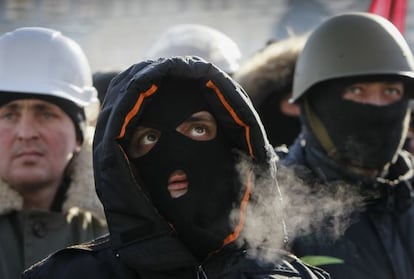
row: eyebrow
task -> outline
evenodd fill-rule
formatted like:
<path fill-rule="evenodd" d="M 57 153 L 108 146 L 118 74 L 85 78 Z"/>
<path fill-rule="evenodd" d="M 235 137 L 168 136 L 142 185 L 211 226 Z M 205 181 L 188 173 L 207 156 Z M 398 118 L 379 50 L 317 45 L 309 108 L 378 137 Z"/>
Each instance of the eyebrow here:
<path fill-rule="evenodd" d="M 404 85 L 404 82 L 400 81 L 388 81 L 384 83 L 387 83 L 385 84 L 391 85 L 396 84 L 400 84 Z"/>
<path fill-rule="evenodd" d="M 184 121 L 186 122 L 190 122 L 205 121 L 214 120 L 214 117 L 210 114 L 205 114 L 203 115 L 197 115 L 193 116 L 195 115 L 190 116 L 187 120 Z"/>
<path fill-rule="evenodd" d="M 42 111 L 53 110 L 56 108 L 52 105 L 51 105 L 43 103 L 36 103 L 29 106 L 29 109 L 36 111 Z M 11 102 L 13 103 L 9 103 L 1 107 L 0 109 L 5 109 L 17 111 L 17 110 L 21 110 L 24 106 L 23 104 L 17 103 Z"/>

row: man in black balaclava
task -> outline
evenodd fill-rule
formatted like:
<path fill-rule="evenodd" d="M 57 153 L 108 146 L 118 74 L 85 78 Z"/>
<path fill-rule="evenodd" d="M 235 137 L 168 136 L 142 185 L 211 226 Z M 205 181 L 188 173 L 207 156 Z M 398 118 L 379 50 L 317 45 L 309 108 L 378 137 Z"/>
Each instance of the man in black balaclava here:
<path fill-rule="evenodd" d="M 88 278 L 149 278 L 153 279 L 174 278 L 226 278 L 230 279 L 283 277 L 321 279 L 329 277 L 324 271 L 305 265 L 294 256 L 280 250 L 286 237 L 279 191 L 275 176 L 276 155 L 267 138 L 260 120 L 244 90 L 225 73 L 201 58 L 188 56 L 142 62 L 132 66 L 115 77 L 111 82 L 97 125 L 94 144 L 94 158 L 96 189 L 104 206 L 110 234 L 92 243 L 61 251 L 26 272 L 23 278 L 61 278 L 62 274 L 69 278 L 77 278 L 81 275 Z M 269 205 L 258 203 L 262 191 L 267 191 Z M 261 222 L 257 222 L 264 214 L 266 218 Z M 262 216 L 254 215 L 261 209 Z M 269 233 L 263 236 L 262 229 Z M 264 239 L 256 239 L 259 234 Z"/>
<path fill-rule="evenodd" d="M 386 19 L 366 13 L 350 13 L 334 17 L 321 24 L 311 35 L 298 59 L 294 80 L 294 90 L 292 100 L 301 106 L 302 131 L 282 163 L 290 167 L 305 181 L 313 196 L 325 197 L 333 193 L 340 193 L 340 188 L 345 189 L 343 197 L 335 196 L 339 213 L 348 201 L 360 199 L 364 202 L 353 208 L 347 217 L 351 224 L 335 224 L 335 214 L 326 215 L 321 224 L 314 224 L 311 231 L 302 233 L 292 240 L 291 248 L 294 253 L 327 270 L 335 278 L 391 278 L 406 279 L 414 277 L 414 242 L 411 236 L 414 229 L 414 193 L 412 185 L 414 171 L 412 155 L 402 149 L 406 137 L 410 118 L 409 101 L 412 90 L 414 71 L 414 59 L 409 47 L 397 29 Z M 324 213 L 326 204 L 320 199 L 320 204 L 308 213 Z M 326 233 L 335 231 L 335 227 L 346 227 L 340 236 Z"/>
<path fill-rule="evenodd" d="M 202 89 L 200 81 L 172 80 L 166 79 L 160 87 L 158 94 L 144 113 L 138 127 L 129 144 L 129 154 L 143 181 L 143 185 L 152 185 L 146 187 L 155 205 L 167 219 L 176 229 L 178 238 L 185 242 L 194 254 L 201 260 L 206 257 L 213 247 L 219 249 L 224 238 L 231 232 L 227 224 L 232 205 L 241 189 L 234 167 L 235 163 L 234 155 L 228 142 L 223 133 L 223 128 L 217 125 L 201 93 Z M 156 138 L 150 152 L 137 157 L 138 150 L 143 149 L 144 144 L 142 138 L 151 136 Z"/>
<path fill-rule="evenodd" d="M 314 146 L 320 144 L 322 149 L 333 159 L 349 169 L 350 174 L 358 171 L 367 176 L 378 176 L 387 171 L 390 163 L 394 161 L 394 157 L 402 146 L 407 132 L 409 115 L 408 106 L 408 97 L 406 93 L 408 84 L 396 77 L 378 76 L 337 79 L 321 83 L 309 91 L 302 105 L 304 111 L 303 120 L 305 137 L 314 142 Z"/>

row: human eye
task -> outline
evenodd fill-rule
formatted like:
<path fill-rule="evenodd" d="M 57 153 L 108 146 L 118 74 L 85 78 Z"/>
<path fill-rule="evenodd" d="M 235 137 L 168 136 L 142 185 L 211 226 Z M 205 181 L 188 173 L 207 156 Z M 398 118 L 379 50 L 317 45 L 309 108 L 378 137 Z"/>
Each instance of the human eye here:
<path fill-rule="evenodd" d="M 365 89 L 364 85 L 356 83 L 355 84 L 351 84 L 351 85 L 345 88 L 342 94 L 342 98 L 346 100 L 353 101 L 359 101 L 364 95 Z"/>
<path fill-rule="evenodd" d="M 356 95 L 361 94 L 362 90 L 363 89 L 359 86 L 355 85 L 348 87 L 347 92 L 351 94 Z"/>
<path fill-rule="evenodd" d="M 54 105 L 41 103 L 39 104 L 34 105 L 36 116 L 42 119 L 48 120 L 53 119 L 62 118 L 65 114 L 61 109 Z"/>
<path fill-rule="evenodd" d="M 202 111 L 194 114 L 181 124 L 177 128 L 176 130 L 185 136 L 191 139 L 199 141 L 205 141 L 210 140 L 215 138 L 217 131 L 217 126 L 214 117 L 210 113 L 205 111 Z"/>
<path fill-rule="evenodd" d="M 215 135 L 212 130 L 207 124 L 194 122 L 195 123 L 185 123 L 185 121 L 182 125 L 181 124 L 177 130 L 177 131 L 186 136 L 194 140 L 203 141 L 212 139 Z"/>
<path fill-rule="evenodd" d="M 384 91 L 385 94 L 391 96 L 398 96 L 403 94 L 403 92 L 401 88 L 394 86 L 396 87 L 391 87 L 393 86 L 386 88 Z"/>
<path fill-rule="evenodd" d="M 158 133 L 157 133 L 153 131 L 148 131 L 148 132 L 142 135 L 141 136 L 139 139 L 139 143 L 143 145 L 148 145 L 155 144 L 158 140 Z"/>
<path fill-rule="evenodd" d="M 12 120 L 17 119 L 19 114 L 16 110 L 6 108 L 1 110 L 0 111 L 0 119 L 7 120 Z"/>
<path fill-rule="evenodd" d="M 16 117 L 17 115 L 15 113 L 11 112 L 2 112 L 1 114 L 0 112 L 0 117 L 1 119 L 10 120 Z"/>
<path fill-rule="evenodd" d="M 46 119 L 57 118 L 57 114 L 54 113 L 50 111 L 43 111 L 41 114 L 42 117 Z"/>
<path fill-rule="evenodd" d="M 139 126 L 132 136 L 130 143 L 128 147 L 128 154 L 133 158 L 139 157 L 145 155 L 155 146 L 159 139 L 161 132 L 155 129 Z"/>
<path fill-rule="evenodd" d="M 192 127 L 190 131 L 193 136 L 196 137 L 201 137 L 207 134 L 208 130 L 207 127 L 202 126 L 204 125 L 194 125 L 196 126 Z"/>

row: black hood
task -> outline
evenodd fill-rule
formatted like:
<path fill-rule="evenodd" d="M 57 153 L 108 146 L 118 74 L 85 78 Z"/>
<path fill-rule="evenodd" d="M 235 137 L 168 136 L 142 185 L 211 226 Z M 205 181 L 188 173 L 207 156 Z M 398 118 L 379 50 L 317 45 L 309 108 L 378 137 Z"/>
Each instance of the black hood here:
<path fill-rule="evenodd" d="M 202 92 L 217 122 L 224 130 L 233 147 L 250 157 L 254 163 L 274 172 L 276 156 L 266 137 L 263 127 L 249 99 L 243 89 L 229 78 L 229 76 L 212 65 L 197 57 L 175 57 L 175 58 L 147 61 L 133 65 L 114 78 L 108 90 L 97 125 L 94 141 L 94 170 L 96 189 L 99 197 L 104 206 L 114 252 L 130 264 L 137 266 L 170 268 L 189 265 L 194 260 L 178 241 L 171 236 L 172 229 L 166 220 L 159 213 L 134 175 L 131 165 L 120 143 L 130 127 L 142 116 L 143 112 L 157 93 L 158 84 L 166 77 L 198 80 L 207 88 Z M 239 229 L 243 228 L 244 220 L 243 209 L 248 201 L 246 199 L 235 205 L 240 208 L 240 219 L 233 236 L 237 240 Z M 246 186 L 243 191 L 251 191 Z M 169 247 L 166 252 L 164 247 Z"/>

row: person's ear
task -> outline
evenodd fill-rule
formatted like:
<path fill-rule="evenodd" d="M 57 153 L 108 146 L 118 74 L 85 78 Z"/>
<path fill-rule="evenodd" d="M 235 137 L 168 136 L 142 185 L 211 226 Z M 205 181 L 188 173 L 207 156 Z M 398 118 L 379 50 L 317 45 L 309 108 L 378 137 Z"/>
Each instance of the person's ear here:
<path fill-rule="evenodd" d="M 289 100 L 290 99 L 292 94 L 288 94 L 286 97 L 281 100 L 280 105 L 280 111 L 284 114 L 288 116 L 297 117 L 300 115 L 300 106 L 294 103 L 290 103 Z"/>

